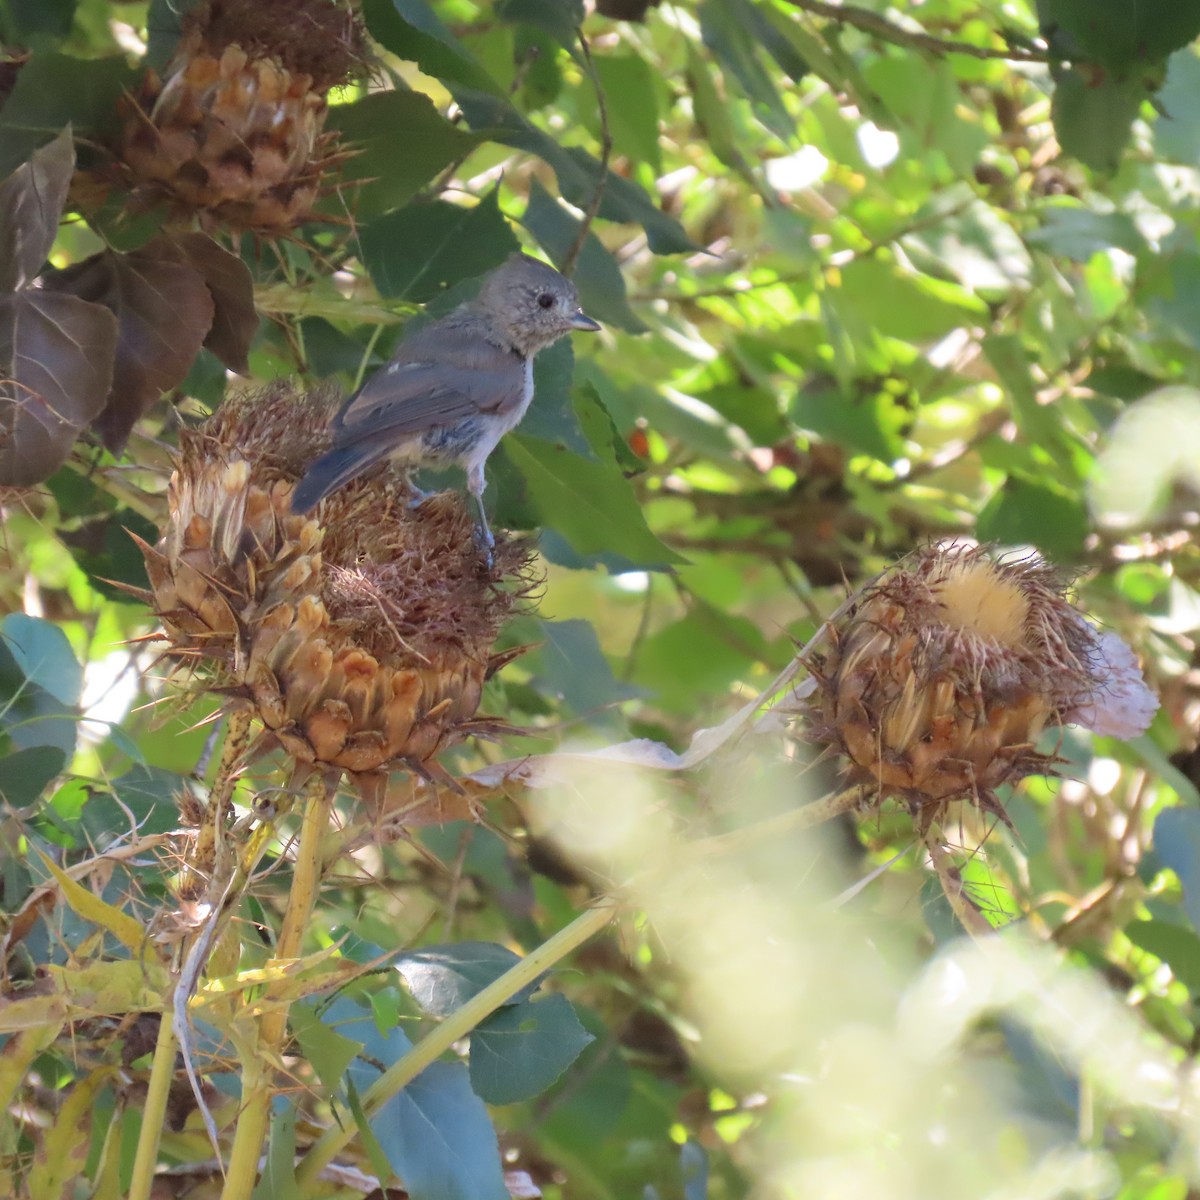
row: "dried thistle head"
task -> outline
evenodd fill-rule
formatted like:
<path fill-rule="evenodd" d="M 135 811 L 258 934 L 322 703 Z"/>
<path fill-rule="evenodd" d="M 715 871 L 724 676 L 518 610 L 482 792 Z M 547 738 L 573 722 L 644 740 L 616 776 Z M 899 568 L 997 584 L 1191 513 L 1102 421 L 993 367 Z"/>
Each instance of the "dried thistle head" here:
<path fill-rule="evenodd" d="M 324 129 L 329 89 L 364 74 L 364 40 L 358 17 L 347 5 L 331 0 L 205 0 L 185 16 L 179 46 L 162 77 L 149 71 L 136 97 L 130 98 L 117 152 L 137 182 L 167 197 L 176 207 L 214 221 L 271 235 L 283 232 L 310 218 L 326 171 L 341 158 Z"/>
<path fill-rule="evenodd" d="M 813 737 L 841 753 L 849 782 L 873 789 L 879 798 L 900 797 L 928 824 L 951 801 L 968 800 L 1004 818 L 994 790 L 1031 774 L 1051 773 L 1059 760 L 1036 749 L 1044 729 L 1070 722 L 1096 724 L 1087 714 L 1103 712 L 1140 733 L 1156 706 L 1126 648 L 1127 661 L 1118 669 L 1108 641 L 1067 602 L 1063 580 L 1040 559 L 999 560 L 987 548 L 953 544 L 919 549 L 864 590 L 830 629 L 832 650 L 812 655 L 810 665 L 818 684 L 811 715 Z M 1116 719 L 1111 702 L 1125 692 L 1133 705 Z"/>
<path fill-rule="evenodd" d="M 390 768 L 401 765 L 429 773 L 438 754 L 468 735 L 494 732 L 498 723 L 475 717 L 484 682 L 506 656 L 491 653 L 498 631 L 515 604 L 530 590 L 529 547 L 512 541 L 498 543 L 490 569 L 475 544 L 472 519 L 458 493 L 437 494 L 413 509 L 411 489 L 400 475 L 386 469 L 371 473 L 335 493 L 307 518 L 290 511 L 293 483 L 327 439 L 327 421 L 337 397 L 329 392 L 304 397 L 278 384 L 264 393 L 228 401 L 204 427 L 182 434 L 178 463 L 169 488 L 170 523 L 156 547 L 143 546 L 153 594 L 175 662 L 200 669 L 210 687 L 248 703 L 263 725 L 259 748 L 282 747 L 298 762 L 348 771 L 363 788 L 378 789 Z"/>

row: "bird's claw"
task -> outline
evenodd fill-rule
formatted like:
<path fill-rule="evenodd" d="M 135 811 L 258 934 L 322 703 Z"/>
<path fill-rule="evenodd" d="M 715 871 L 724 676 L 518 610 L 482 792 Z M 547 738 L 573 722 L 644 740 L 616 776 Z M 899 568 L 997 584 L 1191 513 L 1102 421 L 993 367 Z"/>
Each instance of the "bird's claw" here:
<path fill-rule="evenodd" d="M 495 541 L 490 529 L 486 524 L 481 525 L 477 524 L 474 530 L 474 542 L 478 552 L 485 562 L 488 569 L 491 570 L 494 564 L 494 557 Z"/>

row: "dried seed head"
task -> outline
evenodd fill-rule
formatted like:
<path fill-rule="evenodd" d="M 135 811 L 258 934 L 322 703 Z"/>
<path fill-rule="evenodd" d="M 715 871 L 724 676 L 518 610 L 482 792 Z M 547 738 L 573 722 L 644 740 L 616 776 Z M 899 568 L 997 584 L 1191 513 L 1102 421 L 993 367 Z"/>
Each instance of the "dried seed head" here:
<path fill-rule="evenodd" d="M 331 136 L 323 133 L 328 89 L 364 74 L 363 37 L 358 19 L 348 7 L 333 0 L 210 0 L 193 8 L 185 18 L 179 45 L 162 78 L 151 71 L 128 104 L 118 154 L 137 182 L 168 198 L 176 207 L 210 220 L 271 235 L 281 233 L 310 218 L 322 186 L 321 175 L 343 156 L 336 154 Z"/>
<path fill-rule="evenodd" d="M 169 492 L 170 524 L 156 547 L 142 546 L 156 603 L 176 662 L 204 668 L 210 686 L 248 701 L 265 727 L 258 747 L 281 746 L 299 762 L 341 768 L 357 776 L 385 772 L 401 763 L 423 772 L 440 752 L 469 734 L 494 732 L 497 724 L 475 717 L 499 628 L 517 601 L 531 589 L 528 545 L 500 541 L 490 571 L 475 546 L 472 521 L 459 494 L 441 493 L 412 508 L 412 493 L 402 476 L 385 468 L 366 475 L 328 498 L 312 517 L 292 514 L 289 503 L 295 481 L 325 442 L 336 395 L 326 392 L 304 397 L 278 385 L 263 393 L 229 401 L 203 428 L 184 434 Z"/>
<path fill-rule="evenodd" d="M 895 794 L 930 821 L 949 801 L 966 799 L 1003 816 L 993 791 L 1030 774 L 1051 772 L 1058 760 L 1035 749 L 1043 729 L 1095 715 L 1095 721 L 1145 725 L 1156 706 L 1127 650 L 1119 687 L 1113 687 L 1118 667 L 1102 636 L 1066 601 L 1062 582 L 1050 567 L 1036 559 L 1000 561 L 985 548 L 953 544 L 919 550 L 865 589 L 831 630 L 832 650 L 813 655 L 810 664 L 819 684 L 811 714 L 814 737 L 842 753 L 849 781 L 874 788 L 880 799 Z M 1117 718 L 1111 702 L 1132 698 Z"/>

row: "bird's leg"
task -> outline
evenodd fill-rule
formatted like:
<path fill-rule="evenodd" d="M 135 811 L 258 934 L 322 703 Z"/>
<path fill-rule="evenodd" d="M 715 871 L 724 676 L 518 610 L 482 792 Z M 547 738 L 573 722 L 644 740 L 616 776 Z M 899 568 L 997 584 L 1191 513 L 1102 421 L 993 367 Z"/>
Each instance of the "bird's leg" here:
<path fill-rule="evenodd" d="M 476 522 L 475 539 L 481 553 L 485 558 L 490 569 L 493 562 L 494 538 L 488 522 L 482 496 L 486 485 L 483 469 L 479 466 L 470 468 L 468 472 L 467 485 L 476 507 Z"/>

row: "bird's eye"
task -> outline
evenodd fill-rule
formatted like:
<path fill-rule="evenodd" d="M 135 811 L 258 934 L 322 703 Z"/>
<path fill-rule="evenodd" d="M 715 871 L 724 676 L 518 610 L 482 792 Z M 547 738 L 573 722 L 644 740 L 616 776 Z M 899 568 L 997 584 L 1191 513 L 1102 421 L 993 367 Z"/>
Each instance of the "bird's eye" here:
<path fill-rule="evenodd" d="M 546 291 L 537 296 L 537 302 L 540 307 L 544 309 L 550 309 L 554 304 L 554 296 Z"/>

